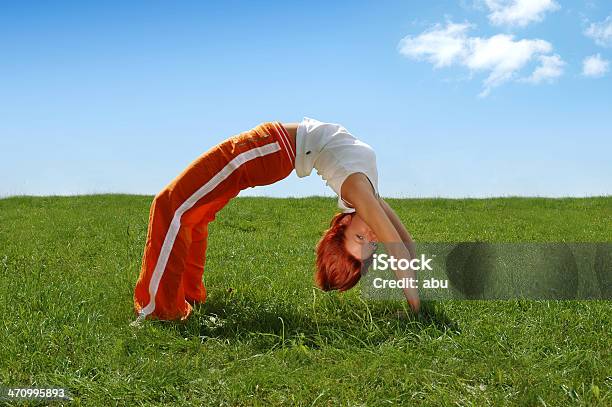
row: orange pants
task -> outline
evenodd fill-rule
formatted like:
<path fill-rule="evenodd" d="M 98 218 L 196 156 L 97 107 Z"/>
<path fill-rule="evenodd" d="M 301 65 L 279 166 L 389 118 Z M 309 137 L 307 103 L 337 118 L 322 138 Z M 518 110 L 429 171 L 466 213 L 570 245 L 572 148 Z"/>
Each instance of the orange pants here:
<path fill-rule="evenodd" d="M 190 302 L 204 302 L 207 294 L 202 280 L 207 246 L 208 224 L 214 219 L 217 212 L 242 190 L 251 187 L 271 184 L 287 177 L 294 168 L 295 152 L 285 128 L 278 122 L 265 122 L 248 131 L 236 135 L 209 150 L 193 162 L 174 180 L 155 196 L 150 209 L 147 238 L 143 256 L 141 272 L 135 287 L 134 298 L 135 311 L 142 318 L 169 319 L 187 319 L 192 309 Z"/>

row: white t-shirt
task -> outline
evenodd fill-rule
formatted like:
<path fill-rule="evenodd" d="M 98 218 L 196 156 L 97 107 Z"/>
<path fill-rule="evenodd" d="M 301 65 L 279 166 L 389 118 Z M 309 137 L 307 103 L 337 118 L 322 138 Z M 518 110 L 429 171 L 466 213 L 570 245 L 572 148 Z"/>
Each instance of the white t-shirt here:
<path fill-rule="evenodd" d="M 364 173 L 370 181 L 377 197 L 378 195 L 378 177 L 375 152 L 369 145 L 357 139 L 342 126 L 338 124 L 321 122 L 311 118 L 305 117 L 297 128 L 296 141 L 296 158 L 295 165 L 297 177 L 304 177 L 310 175 L 314 167 L 326 183 L 338 196 L 338 206 L 344 213 L 356 211 L 341 197 L 341 187 L 346 178 L 353 173 Z"/>

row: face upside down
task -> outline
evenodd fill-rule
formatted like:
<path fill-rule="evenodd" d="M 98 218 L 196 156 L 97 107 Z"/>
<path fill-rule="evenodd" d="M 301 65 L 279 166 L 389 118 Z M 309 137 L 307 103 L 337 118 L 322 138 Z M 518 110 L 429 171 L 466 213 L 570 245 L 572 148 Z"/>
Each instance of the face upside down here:
<path fill-rule="evenodd" d="M 361 276 L 361 270 L 365 262 L 369 262 L 376 247 L 376 236 L 363 220 L 355 213 L 337 213 L 330 222 L 330 228 L 326 230 L 316 246 L 316 270 L 314 278 L 317 286 L 325 291 L 335 290 L 344 291 L 349 289 L 356 285 Z"/>

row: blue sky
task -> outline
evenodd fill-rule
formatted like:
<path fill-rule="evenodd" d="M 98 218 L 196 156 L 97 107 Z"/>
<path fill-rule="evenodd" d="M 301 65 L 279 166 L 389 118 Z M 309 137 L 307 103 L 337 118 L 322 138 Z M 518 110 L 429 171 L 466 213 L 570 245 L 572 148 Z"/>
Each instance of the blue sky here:
<path fill-rule="evenodd" d="M 377 150 L 381 195 L 392 197 L 585 196 L 612 194 L 612 72 L 612 4 L 608 1 L 532 0 L 528 8 L 518 0 L 278 2 L 274 1 L 172 2 L 151 0 L 123 2 L 5 2 L 0 17 L 0 196 L 103 193 L 112 192 L 155 194 L 201 153 L 226 138 L 268 120 L 295 122 L 305 116 L 340 124 Z M 333 194 L 315 173 L 306 179 L 291 176 L 275 185 L 246 191 L 242 195 L 300 196 Z"/>

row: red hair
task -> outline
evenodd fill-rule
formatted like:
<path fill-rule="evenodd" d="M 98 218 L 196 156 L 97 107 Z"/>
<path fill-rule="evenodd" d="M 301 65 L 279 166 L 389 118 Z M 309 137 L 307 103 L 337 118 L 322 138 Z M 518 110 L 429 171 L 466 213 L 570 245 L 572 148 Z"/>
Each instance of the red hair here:
<path fill-rule="evenodd" d="M 320 288 L 325 291 L 335 290 L 344 291 L 349 289 L 356 285 L 361 276 L 362 261 L 347 252 L 345 245 L 345 238 L 344 233 L 347 225 L 341 221 L 348 216 L 352 216 L 352 213 L 337 213 L 332 219 L 330 223 L 330 228 L 326 230 L 316 246 L 316 271 L 314 277 L 316 285 Z"/>

